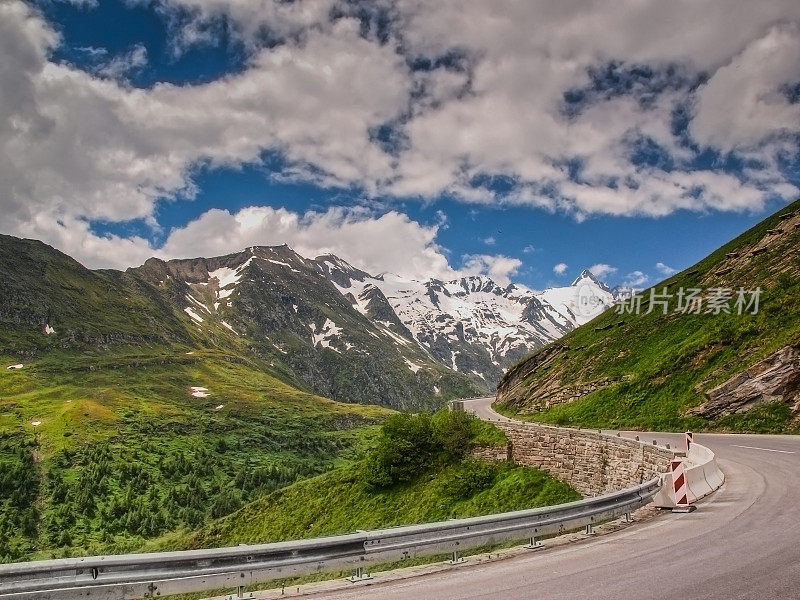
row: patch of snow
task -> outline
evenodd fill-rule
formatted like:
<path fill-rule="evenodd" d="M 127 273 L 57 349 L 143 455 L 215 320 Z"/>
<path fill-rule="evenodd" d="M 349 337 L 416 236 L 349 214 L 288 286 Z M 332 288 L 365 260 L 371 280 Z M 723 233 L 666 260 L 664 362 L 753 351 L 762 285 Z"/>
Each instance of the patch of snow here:
<path fill-rule="evenodd" d="M 218 283 L 217 299 L 223 299 L 228 297 L 232 294 L 240 280 L 244 269 L 251 263 L 255 256 L 252 256 L 235 270 L 228 267 L 222 267 L 209 273 L 209 280 L 216 279 Z"/>
<path fill-rule="evenodd" d="M 204 398 L 210 396 L 207 388 L 199 386 L 194 386 L 190 388 L 192 396 L 198 398 Z"/>
<path fill-rule="evenodd" d="M 408 367 L 412 372 L 416 374 L 422 367 L 423 366 L 419 365 L 404 357 L 404 361 Z"/>
<path fill-rule="evenodd" d="M 223 320 L 222 322 L 221 320 L 221 324 L 232 332 L 236 334 L 236 335 L 240 335 L 235 331 L 232 326 Z"/>
<path fill-rule="evenodd" d="M 184 310 L 192 319 L 200 323 L 201 323 L 205 320 L 201 317 L 196 313 L 195 313 L 191 307 L 186 307 Z"/>
<path fill-rule="evenodd" d="M 330 338 L 337 337 L 341 334 L 342 329 L 335 324 L 331 319 L 327 318 L 319 333 L 316 332 L 316 326 L 313 322 L 309 326 L 312 332 L 312 345 L 316 347 L 318 344 L 324 348 L 330 348 Z"/>
<path fill-rule="evenodd" d="M 392 331 L 389 327 L 385 326 L 381 328 L 383 331 L 397 342 L 407 347 L 410 343 L 409 340 Z M 377 322 L 383 324 L 383 323 L 379 321 Z"/>
<path fill-rule="evenodd" d="M 38 420 L 34 421 L 32 421 L 31 424 L 33 427 L 37 427 L 42 424 L 42 422 Z"/>
<path fill-rule="evenodd" d="M 209 308 L 203 303 L 190 294 L 186 294 L 187 298 L 188 299 L 195 304 L 203 309 L 210 314 L 211 314 L 211 312 Z"/>
<path fill-rule="evenodd" d="M 192 355 L 196 352 L 192 351 L 189 351 L 191 352 L 187 352 L 184 354 L 188 355 Z"/>
<path fill-rule="evenodd" d="M 433 388 L 436 395 L 440 395 L 441 391 L 439 387 L 435 385 L 434 384 Z"/>
<path fill-rule="evenodd" d="M 224 404 L 220 404 L 213 409 L 216 411 L 217 411 L 221 410 L 224 406 Z"/>
<path fill-rule="evenodd" d="M 55 329 L 48 324 L 47 323 L 44 327 L 44 335 L 48 335 L 52 334 L 56 332 Z"/>
<path fill-rule="evenodd" d="M 291 270 L 295 272 L 301 272 L 296 269 L 293 268 L 290 264 L 285 262 L 272 259 L 266 259 L 268 262 L 282 266 L 288 267 Z"/>
<path fill-rule="evenodd" d="M 17 370 L 22 369 L 24 365 L 22 364 L 14 364 L 6 367 L 8 371 L 9 370 Z"/>

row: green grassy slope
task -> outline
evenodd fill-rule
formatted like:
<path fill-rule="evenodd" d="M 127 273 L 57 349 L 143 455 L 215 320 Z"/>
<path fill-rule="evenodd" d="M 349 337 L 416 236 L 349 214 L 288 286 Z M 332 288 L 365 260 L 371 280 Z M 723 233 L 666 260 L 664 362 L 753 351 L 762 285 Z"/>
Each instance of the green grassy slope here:
<path fill-rule="evenodd" d="M 438 469 L 412 483 L 377 492 L 372 491 L 364 481 L 358 465 L 342 469 L 294 484 L 260 500 L 184 539 L 167 543 L 166 547 L 193 548 L 222 546 L 240 543 L 260 543 L 353 532 L 358 529 L 374 529 L 399 525 L 429 522 L 555 504 L 579 499 L 579 495 L 567 485 L 536 469 L 502 464 L 494 465 L 473 461 L 465 461 Z"/>
<path fill-rule="evenodd" d="M 299 482 L 252 503 L 233 514 L 211 524 L 188 536 L 172 536 L 161 541 L 160 548 L 191 548 L 221 546 L 242 543 L 258 543 L 346 533 L 361 529 L 372 529 L 492 513 L 560 503 L 577 499 L 580 495 L 568 485 L 537 469 L 479 461 L 471 458 L 470 449 L 479 446 L 505 446 L 507 440 L 500 430 L 463 413 L 452 413 L 445 410 L 433 415 L 398 414 L 388 418 L 360 461 L 315 478 Z"/>
<path fill-rule="evenodd" d="M 133 277 L 117 271 L 90 271 L 71 258 L 38 241 L 0 235 L 0 346 L 12 350 L 18 348 L 30 353 L 67 343 L 73 345 L 113 341 L 150 341 L 189 342 L 192 338 L 185 315 L 181 317 L 156 290 Z M 46 323 L 57 327 L 56 335 L 46 336 L 40 331 Z"/>
<path fill-rule="evenodd" d="M 188 285 L 176 277 L 147 278 L 137 271 L 92 271 L 41 242 L 0 235 L 0 562 L 76 554 L 129 551 L 170 532 L 196 529 L 284 486 L 353 462 L 368 437 L 391 411 L 373 406 L 336 403 L 309 392 L 279 352 L 257 352 L 254 338 L 229 331 L 217 318 L 206 318 L 201 328 L 183 311 Z M 277 312 L 272 296 L 261 306 L 267 315 Z M 208 396 L 193 397 L 192 386 L 206 388 Z M 44 325 L 54 326 L 56 333 L 46 334 Z M 20 363 L 20 371 L 5 368 Z"/>
<path fill-rule="evenodd" d="M 659 292 L 666 285 L 673 294 L 680 288 L 763 288 L 759 314 L 661 314 L 660 309 L 646 315 L 617 314 L 611 309 L 510 369 L 498 388 L 499 409 L 544 422 L 599 427 L 680 430 L 686 428 L 764 432 L 797 431 L 798 421 L 788 401 L 763 404 L 746 413 L 728 415 L 713 421 L 691 414 L 688 409 L 704 402 L 704 393 L 784 347 L 800 340 L 800 200 L 782 210 L 724 246 L 694 266 L 656 285 Z M 649 290 L 644 291 L 643 313 L 648 309 Z"/>
<path fill-rule="evenodd" d="M 214 350 L 187 352 L 161 347 L 123 347 L 79 353 L 55 350 L 17 370 L 0 369 L 0 560 L 4 560 L 130 550 L 171 530 L 195 528 L 294 481 L 349 463 L 376 422 L 388 413 L 382 408 L 336 403 L 295 389 L 265 373 L 266 367 Z M 200 399 L 191 395 L 191 386 L 207 387 L 209 396 Z M 0 354 L 0 366 L 20 360 L 17 355 Z"/>

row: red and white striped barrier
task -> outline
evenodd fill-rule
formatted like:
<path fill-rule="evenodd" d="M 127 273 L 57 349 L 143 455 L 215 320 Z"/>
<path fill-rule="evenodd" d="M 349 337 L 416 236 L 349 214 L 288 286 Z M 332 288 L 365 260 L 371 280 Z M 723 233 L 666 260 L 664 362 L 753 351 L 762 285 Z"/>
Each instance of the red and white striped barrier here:
<path fill-rule="evenodd" d="M 687 483 L 687 479 L 684 467 L 684 462 L 682 458 L 676 457 L 670 461 L 670 471 L 672 474 L 672 488 L 675 505 L 672 512 L 690 512 L 696 508 L 689 502 L 689 489 Z"/>
<path fill-rule="evenodd" d="M 686 487 L 686 495 L 690 506 L 718 489 L 725 481 L 724 473 L 720 470 L 713 452 L 708 448 L 692 440 L 689 451 L 685 457 L 675 457 L 674 460 L 680 460 L 684 482 Z M 676 487 L 674 483 L 677 478 L 670 463 L 668 472 L 664 474 L 662 479 L 663 485 L 654 498 L 655 507 L 675 510 L 678 506 L 676 495 L 676 490 L 680 493 L 680 486 Z"/>

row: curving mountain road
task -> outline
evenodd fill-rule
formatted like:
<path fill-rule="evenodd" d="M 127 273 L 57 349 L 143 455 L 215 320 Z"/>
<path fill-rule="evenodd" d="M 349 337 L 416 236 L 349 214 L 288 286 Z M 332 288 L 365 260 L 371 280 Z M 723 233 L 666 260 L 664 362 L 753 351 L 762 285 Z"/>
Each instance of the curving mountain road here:
<path fill-rule="evenodd" d="M 699 504 L 696 512 L 681 515 L 666 513 L 617 534 L 604 536 L 588 542 L 519 555 L 491 563 L 463 567 L 407 579 L 311 595 L 315 598 L 366 600 L 561 599 L 565 600 L 674 599 L 767 600 L 800 598 L 800 436 L 698 434 L 694 439 L 716 452 L 720 466 L 726 474 L 726 485 Z M 491 408 L 491 398 L 469 401 L 466 408 L 488 420 L 505 420 Z M 684 437 L 679 434 L 639 434 L 678 446 Z"/>

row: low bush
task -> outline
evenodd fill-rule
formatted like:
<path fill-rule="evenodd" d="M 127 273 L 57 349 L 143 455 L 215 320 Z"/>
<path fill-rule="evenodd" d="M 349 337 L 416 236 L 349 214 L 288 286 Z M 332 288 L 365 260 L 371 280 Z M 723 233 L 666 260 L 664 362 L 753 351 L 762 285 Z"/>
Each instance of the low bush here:
<path fill-rule="evenodd" d="M 412 481 L 420 475 L 462 459 L 481 441 L 486 437 L 486 425 L 479 421 L 473 416 L 463 412 L 452 412 L 445 409 L 433 414 L 419 414 L 401 413 L 391 416 L 383 425 L 375 445 L 370 451 L 365 461 L 365 482 L 374 488 L 385 488 Z"/>

